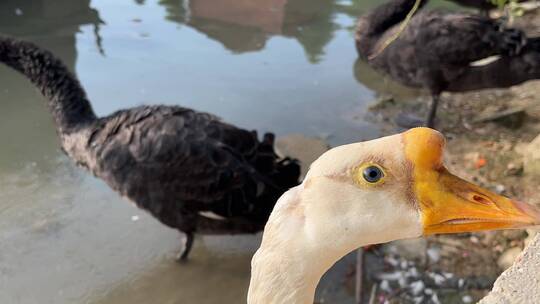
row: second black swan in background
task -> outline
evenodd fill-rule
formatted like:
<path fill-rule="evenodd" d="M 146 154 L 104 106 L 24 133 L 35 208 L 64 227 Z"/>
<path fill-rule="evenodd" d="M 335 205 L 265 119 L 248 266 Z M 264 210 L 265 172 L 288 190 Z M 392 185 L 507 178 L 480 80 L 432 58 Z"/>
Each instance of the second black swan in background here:
<path fill-rule="evenodd" d="M 497 8 L 498 6 L 489 0 L 451 0 L 449 1 L 454 2 L 460 5 L 468 7 L 475 8 L 481 11 L 481 13 L 485 16 L 489 16 L 489 11 Z M 528 0 L 526 0 L 519 0 L 516 2 L 524 2 Z"/>
<path fill-rule="evenodd" d="M 528 38 L 519 30 L 505 27 L 499 22 L 483 16 L 460 13 L 449 13 L 420 9 L 429 1 L 421 0 L 419 10 L 412 18 L 407 26 L 395 41 L 382 50 L 384 43 L 396 34 L 401 23 L 414 6 L 416 0 L 391 0 L 358 19 L 356 33 L 356 47 L 361 59 L 367 61 L 369 65 L 405 85 L 429 90 L 432 96 L 432 101 L 426 121 L 427 126 L 433 127 L 440 94 L 444 91 L 460 92 L 490 88 L 509 87 L 533 79 L 540 79 L 540 38 Z M 493 56 L 496 60 L 486 64 L 476 64 L 481 60 Z"/>
<path fill-rule="evenodd" d="M 253 233 L 262 230 L 275 203 L 282 193 L 298 184 L 300 169 L 297 162 L 288 158 L 280 159 L 273 150 L 274 134 L 267 133 L 260 142 L 256 132 L 247 131 L 226 123 L 212 115 L 177 106 L 144 106 L 119 111 L 106 117 L 96 117 L 84 91 L 78 81 L 54 55 L 30 43 L 0 36 L 0 61 L 25 75 L 31 82 L 37 86 L 48 100 L 48 107 L 53 116 L 63 151 L 79 165 L 84 167 L 103 180 L 113 189 L 150 213 L 167 226 L 178 229 L 186 234 L 186 245 L 178 258 L 186 259 L 191 248 L 194 233 L 209 234 L 224 234 Z"/>

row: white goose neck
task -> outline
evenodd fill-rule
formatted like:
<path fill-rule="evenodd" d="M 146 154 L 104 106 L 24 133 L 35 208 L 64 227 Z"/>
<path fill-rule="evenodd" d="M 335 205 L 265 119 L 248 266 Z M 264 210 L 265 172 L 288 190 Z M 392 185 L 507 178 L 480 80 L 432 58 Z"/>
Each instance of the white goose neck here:
<path fill-rule="evenodd" d="M 248 304 L 284 304 L 288 303 L 303 304 L 312 304 L 314 301 L 314 296 L 317 284 L 327 268 L 322 266 L 319 262 L 301 258 L 293 255 L 278 255 L 268 252 L 261 248 L 256 254 L 252 262 L 252 274 L 248 296 Z"/>
<path fill-rule="evenodd" d="M 313 303 L 316 288 L 322 276 L 341 256 L 336 252 L 331 252 L 313 248 L 314 244 L 307 243 L 304 228 L 304 216 L 302 210 L 301 198 L 298 192 L 301 185 L 290 190 L 279 199 L 265 229 L 261 246 L 252 259 L 251 280 L 248 295 L 248 304 L 296 304 Z"/>

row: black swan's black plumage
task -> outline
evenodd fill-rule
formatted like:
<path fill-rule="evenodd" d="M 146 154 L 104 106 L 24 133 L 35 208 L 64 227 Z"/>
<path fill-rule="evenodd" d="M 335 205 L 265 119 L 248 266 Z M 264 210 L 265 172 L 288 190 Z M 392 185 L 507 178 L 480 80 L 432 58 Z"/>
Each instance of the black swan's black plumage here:
<path fill-rule="evenodd" d="M 98 118 L 94 113 L 84 91 L 78 81 L 54 55 L 30 43 L 7 38 L 0 38 L 0 61 L 20 72 L 30 79 L 48 99 L 48 106 L 54 118 L 63 149 L 68 156 L 106 182 L 110 187 L 149 212 L 167 226 L 178 229 L 188 235 L 188 242 L 183 257 L 187 257 L 194 233 L 252 233 L 262 230 L 267 219 L 280 195 L 291 187 L 297 185 L 300 173 L 299 166 L 295 160 L 279 159 L 273 148 L 274 136 L 268 132 L 260 142 L 256 132 L 247 131 L 226 123 L 212 115 L 177 106 L 145 106 L 119 111 L 107 117 Z M 205 212 L 211 212 L 220 217 L 204 216 Z"/>
<path fill-rule="evenodd" d="M 488 0 L 449 0 L 463 6 L 474 8 L 480 10 L 486 17 L 489 13 L 489 11 L 497 8 L 497 5 L 492 2 Z M 516 2 L 524 2 L 528 0 L 526 0 L 519 0 Z"/>
<path fill-rule="evenodd" d="M 491 1 L 485 0 L 451 0 L 451 1 L 463 6 L 474 8 L 481 10 L 483 13 L 487 15 L 487 11 L 497 8 L 497 5 L 493 4 Z"/>
<path fill-rule="evenodd" d="M 394 42 L 381 52 L 379 52 L 383 43 L 395 34 L 399 25 L 413 7 L 415 0 L 393 0 L 379 6 L 370 13 L 359 18 L 356 33 L 356 47 L 360 58 L 377 70 L 381 71 L 401 83 L 410 86 L 428 89 L 434 98 L 428 119 L 428 125 L 432 126 L 439 94 L 444 91 L 460 92 L 480 89 L 512 86 L 533 79 L 540 79 L 540 38 L 528 38 L 519 30 L 504 27 L 497 21 L 481 16 L 462 13 L 448 13 L 421 9 L 414 15 L 405 29 Z M 496 55 L 501 58 L 487 65 L 477 66 L 471 65 L 476 61 Z M 429 1 L 421 0 L 421 7 Z"/>

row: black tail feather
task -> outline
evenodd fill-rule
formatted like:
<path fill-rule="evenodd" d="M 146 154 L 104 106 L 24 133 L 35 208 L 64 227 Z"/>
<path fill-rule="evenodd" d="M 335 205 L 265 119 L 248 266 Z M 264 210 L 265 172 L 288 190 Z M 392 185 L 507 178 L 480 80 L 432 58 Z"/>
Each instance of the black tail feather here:
<path fill-rule="evenodd" d="M 524 32 L 520 30 L 514 29 L 502 29 L 502 34 L 498 35 L 499 41 L 498 40 L 499 53 L 502 55 L 511 56 L 515 56 L 521 53 L 526 45 L 528 44 L 528 40 Z"/>
<path fill-rule="evenodd" d="M 272 177 L 275 181 L 279 181 L 279 186 L 284 189 L 288 189 L 296 186 L 299 182 L 301 172 L 301 168 L 300 164 L 298 160 L 289 158 L 286 158 L 277 163 L 276 168 L 276 173 Z"/>
<path fill-rule="evenodd" d="M 461 77 L 450 84 L 446 89 L 451 92 L 459 92 L 495 88 L 505 88 L 520 84 L 526 81 L 540 79 L 540 38 L 529 38 L 520 53 L 513 56 L 503 56 L 494 62 L 484 66 L 472 67 Z"/>

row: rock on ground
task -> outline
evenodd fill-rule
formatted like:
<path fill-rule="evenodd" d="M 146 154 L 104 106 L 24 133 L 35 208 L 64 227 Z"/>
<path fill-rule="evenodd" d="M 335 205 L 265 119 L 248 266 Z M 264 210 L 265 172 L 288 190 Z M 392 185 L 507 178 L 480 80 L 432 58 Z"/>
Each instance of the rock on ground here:
<path fill-rule="evenodd" d="M 527 146 L 524 150 L 524 167 L 525 173 L 531 175 L 536 176 L 540 176 L 540 134 L 529 144 Z"/>
<path fill-rule="evenodd" d="M 517 259 L 513 266 L 507 270 L 497 279 L 491 292 L 483 299 L 478 303 L 482 304 L 537 303 L 540 299 L 540 234 L 535 238 Z"/>

